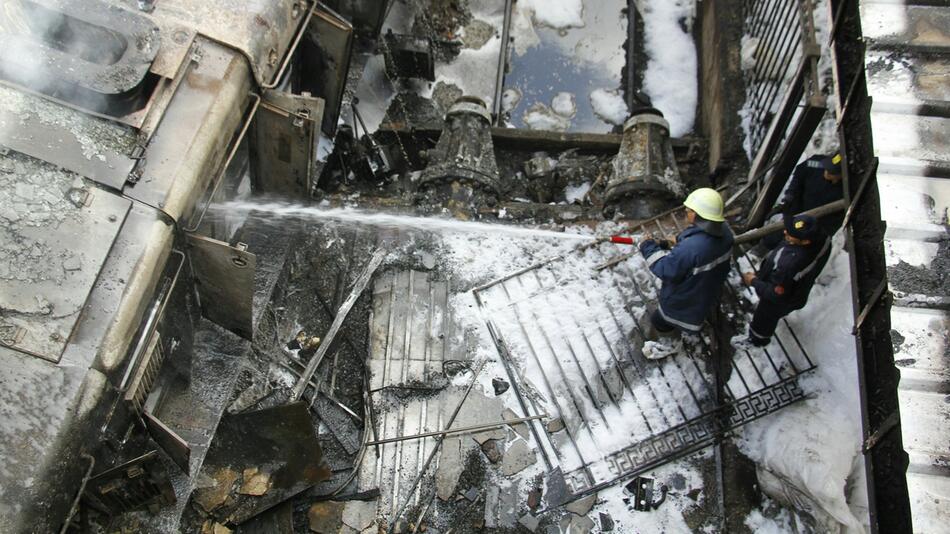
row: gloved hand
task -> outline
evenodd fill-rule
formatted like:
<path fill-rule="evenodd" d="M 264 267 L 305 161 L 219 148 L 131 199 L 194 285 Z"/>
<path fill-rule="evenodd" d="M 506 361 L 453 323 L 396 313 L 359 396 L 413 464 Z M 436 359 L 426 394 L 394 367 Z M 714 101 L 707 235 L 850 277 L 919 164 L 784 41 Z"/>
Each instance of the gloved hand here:
<path fill-rule="evenodd" d="M 665 250 L 668 250 L 673 247 L 675 243 L 671 240 L 667 239 L 656 239 L 655 241 L 659 247 Z"/>

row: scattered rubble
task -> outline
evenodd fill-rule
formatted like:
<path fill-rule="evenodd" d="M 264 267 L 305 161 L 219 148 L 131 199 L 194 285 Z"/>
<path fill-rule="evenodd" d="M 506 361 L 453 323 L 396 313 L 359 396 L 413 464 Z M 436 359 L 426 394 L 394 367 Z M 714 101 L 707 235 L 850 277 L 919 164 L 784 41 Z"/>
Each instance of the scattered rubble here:
<path fill-rule="evenodd" d="M 500 470 L 501 474 L 507 476 L 511 476 L 523 470 L 532 465 L 536 462 L 536 454 L 534 449 L 530 447 L 526 441 L 522 439 L 518 439 L 509 445 L 508 449 L 505 451 Z"/>
<path fill-rule="evenodd" d="M 498 378 L 494 378 L 492 381 L 492 385 L 496 396 L 500 395 L 504 393 L 508 390 L 510 386 L 508 382 L 502 379 Z"/>

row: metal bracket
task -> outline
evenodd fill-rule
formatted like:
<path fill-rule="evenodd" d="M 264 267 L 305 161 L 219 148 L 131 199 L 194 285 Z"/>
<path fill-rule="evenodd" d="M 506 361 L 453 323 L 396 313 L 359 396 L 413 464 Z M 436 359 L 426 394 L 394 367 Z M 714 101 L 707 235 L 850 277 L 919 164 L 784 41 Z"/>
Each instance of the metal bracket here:
<path fill-rule="evenodd" d="M 884 437 L 894 428 L 900 423 L 899 411 L 894 410 L 866 440 L 862 448 L 862 452 L 866 454 L 878 444 L 883 437 Z"/>
<path fill-rule="evenodd" d="M 888 285 L 888 281 L 885 277 L 876 288 L 860 313 L 852 330 L 852 335 L 857 335 L 867 316 L 874 307 L 881 301 L 881 297 L 883 296 Z M 888 291 L 887 295 L 891 295 Z"/>
<path fill-rule="evenodd" d="M 879 161 L 879 157 L 874 157 L 872 160 L 871 165 L 866 171 L 853 198 L 848 208 L 842 223 L 842 227 L 847 227 L 853 214 L 855 208 L 862 197 L 867 185 L 869 182 L 872 175 L 874 175 L 878 167 Z"/>

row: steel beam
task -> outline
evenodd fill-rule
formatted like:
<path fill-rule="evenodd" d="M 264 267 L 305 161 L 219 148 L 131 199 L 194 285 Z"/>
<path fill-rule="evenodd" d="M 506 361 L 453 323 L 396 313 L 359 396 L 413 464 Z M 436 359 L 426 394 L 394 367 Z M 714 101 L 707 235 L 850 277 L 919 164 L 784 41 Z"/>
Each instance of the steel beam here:
<path fill-rule="evenodd" d="M 883 242 L 885 226 L 881 219 L 880 199 L 876 177 L 870 115 L 870 100 L 866 84 L 858 83 L 850 96 L 845 95 L 842 81 L 854 80 L 864 67 L 864 39 L 861 31 L 859 2 L 851 0 L 830 0 L 831 12 L 840 13 L 833 42 L 834 71 L 839 103 L 847 99 L 850 112 L 842 118 L 839 130 L 840 147 L 844 157 L 843 174 L 845 197 L 849 204 L 858 194 L 862 173 L 870 171 L 863 196 L 853 207 L 845 233 L 851 266 L 853 308 L 856 322 L 860 311 L 866 308 L 887 275 Z M 867 477 L 871 532 L 912 532 L 911 512 L 906 477 L 908 458 L 903 446 L 899 422 L 893 423 L 894 414 L 899 412 L 898 393 L 899 373 L 894 364 L 893 346 L 890 335 L 890 304 L 885 302 L 869 309 L 856 331 L 857 361 L 864 437 L 880 436 L 875 446 L 865 452 L 865 469 Z M 886 426 L 899 430 L 882 433 L 877 430 Z"/>
<path fill-rule="evenodd" d="M 778 156 L 771 178 L 767 181 L 753 207 L 746 225 L 747 230 L 761 226 L 765 219 L 767 214 L 775 203 L 827 110 L 825 98 L 819 95 L 812 95 L 806 99 L 805 106 L 799 114 L 798 119 L 788 137 L 781 152 Z"/>

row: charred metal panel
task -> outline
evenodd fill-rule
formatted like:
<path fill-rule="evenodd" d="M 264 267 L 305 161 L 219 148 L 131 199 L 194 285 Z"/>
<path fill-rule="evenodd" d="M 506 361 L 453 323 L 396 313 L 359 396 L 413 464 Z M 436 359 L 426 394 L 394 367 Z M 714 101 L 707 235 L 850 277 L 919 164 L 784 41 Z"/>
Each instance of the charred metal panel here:
<path fill-rule="evenodd" d="M 158 27 L 147 18 L 116 5 L 97 0 L 89 0 L 79 3 L 63 0 L 14 0 L 5 3 L 0 19 L 0 78 L 93 111 L 101 111 L 107 108 L 134 108 L 147 96 L 146 75 L 159 47 Z"/>
<path fill-rule="evenodd" d="M 0 229 L 0 259 L 5 275 L 0 277 L 0 342 L 18 351 L 54 362 L 58 362 L 82 313 L 83 308 L 131 205 L 128 200 L 88 186 L 76 176 L 45 165 L 29 167 L 24 157 L 11 155 L 0 159 L 13 172 L 0 174 L 0 211 L 9 222 Z"/>
<path fill-rule="evenodd" d="M 294 41 L 294 36 L 301 24 L 307 17 L 312 3 L 301 0 L 243 0 L 237 3 L 232 0 L 161 0 L 156 2 L 152 16 L 157 19 L 171 19 L 195 29 L 200 33 L 241 52 L 249 61 L 251 70 L 259 85 L 268 85 L 284 64 L 287 53 Z"/>
<path fill-rule="evenodd" d="M 330 473 L 326 467 L 307 404 L 302 402 L 290 404 L 243 414 L 225 416 L 221 421 L 202 468 L 202 474 L 216 481 L 220 480 L 241 481 L 242 489 L 215 503 L 209 512 L 222 523 L 239 524 L 284 501 L 327 478 Z M 193 500 L 211 506 L 200 490 L 196 490 Z"/>
<path fill-rule="evenodd" d="M 259 191 L 305 198 L 309 196 L 314 178 L 313 163 L 315 157 L 320 125 L 323 120 L 324 100 L 306 95 L 296 95 L 268 89 L 264 95 L 262 104 L 255 120 L 256 170 L 255 174 Z"/>
<path fill-rule="evenodd" d="M 136 162 L 130 155 L 135 144 L 135 136 L 131 129 L 99 118 L 89 116 L 79 111 L 63 107 L 47 100 L 6 87 L 0 86 L 0 145 L 74 172 L 113 189 L 121 190 Z"/>
<path fill-rule="evenodd" d="M 373 37 L 380 33 L 386 15 L 392 0 L 331 0 L 324 3 L 351 22 L 358 33 Z"/>
<path fill-rule="evenodd" d="M 174 490 L 162 464 L 158 451 L 152 451 L 142 456 L 94 476 L 87 485 L 84 498 L 99 510 L 114 516 L 127 512 L 147 508 L 155 509 L 161 506 L 172 504 L 176 501 Z"/>
<path fill-rule="evenodd" d="M 188 234 L 189 255 L 201 303 L 202 314 L 211 321 L 247 339 L 252 339 L 253 332 L 252 317 L 252 300 L 254 292 L 254 274 L 256 267 L 256 256 L 247 251 L 201 235 Z"/>
<path fill-rule="evenodd" d="M 173 430 L 149 412 L 143 413 L 143 419 L 152 438 L 168 455 L 182 471 L 188 474 L 190 470 L 191 452 L 191 448 L 188 442 L 181 437 Z"/>
<path fill-rule="evenodd" d="M 316 11 L 308 27 L 304 40 L 301 44 L 300 57 L 297 69 L 296 91 L 300 93 L 307 92 L 325 100 L 325 106 L 322 127 L 323 132 L 331 136 L 335 133 L 340 112 L 349 66 L 353 41 L 353 28 L 347 21 L 320 5 Z"/>
<path fill-rule="evenodd" d="M 898 391 L 900 373 L 895 365 L 889 299 L 881 297 L 887 279 L 886 256 L 883 242 L 886 226 L 881 219 L 881 197 L 878 184 L 875 157 L 878 142 L 887 147 L 887 138 L 895 136 L 893 132 L 873 132 L 871 121 L 872 99 L 866 83 L 866 37 L 863 33 L 859 1 L 831 0 L 828 5 L 836 20 L 831 32 L 838 113 L 840 150 L 844 157 L 843 174 L 845 198 L 852 205 L 845 233 L 852 280 L 852 291 L 863 429 L 865 437 L 877 435 L 875 443 L 863 450 L 872 533 L 913 532 L 907 479 L 908 456 L 904 449 Z M 866 30 L 873 36 L 874 30 L 872 26 Z"/>
<path fill-rule="evenodd" d="M 123 192 L 130 197 L 161 209 L 175 220 L 179 220 L 191 211 L 214 178 L 227 154 L 227 147 L 232 141 L 232 133 L 238 130 L 248 95 L 250 80 L 245 59 L 234 51 L 204 39 L 199 39 L 199 60 L 190 66 L 144 153 L 144 159 L 136 170 L 137 179 L 125 187 Z"/>

